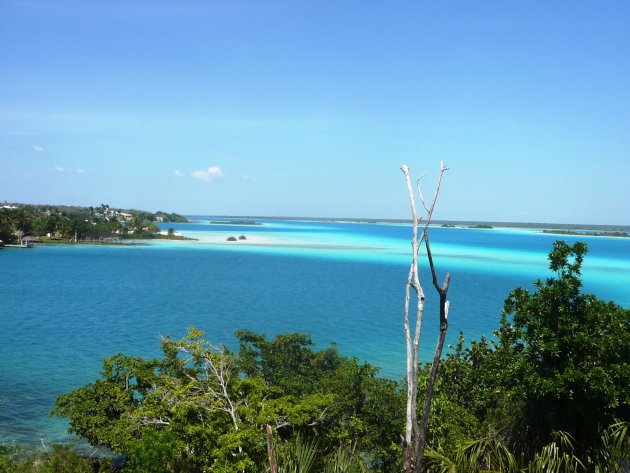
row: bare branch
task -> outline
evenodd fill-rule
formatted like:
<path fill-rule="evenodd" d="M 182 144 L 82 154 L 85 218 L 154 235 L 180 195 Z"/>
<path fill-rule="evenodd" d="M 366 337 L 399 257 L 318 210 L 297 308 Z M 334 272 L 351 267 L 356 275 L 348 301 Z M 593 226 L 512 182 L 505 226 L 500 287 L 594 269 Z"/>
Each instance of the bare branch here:
<path fill-rule="evenodd" d="M 446 297 L 451 276 L 447 275 L 442 289 L 438 284 L 428 236 L 428 230 L 438 197 L 444 172 L 449 169 L 440 161 L 440 172 L 432 201 L 427 203 L 422 193 L 419 178 L 416 184 L 418 194 L 426 213 L 422 231 L 419 236 L 418 229 L 421 219 L 418 215 L 408 165 L 401 166 L 406 182 L 412 215 L 412 260 L 406 284 L 405 295 L 404 331 L 407 355 L 407 397 L 405 434 L 403 440 L 403 471 L 407 473 L 414 471 L 422 471 L 422 461 L 426 440 L 426 431 L 433 390 L 447 326 L 448 304 Z M 433 284 L 440 297 L 440 333 L 425 399 L 423 414 L 419 424 L 416 411 L 418 384 L 419 358 L 419 346 L 425 305 L 425 296 L 420 280 L 418 266 L 418 255 L 423 240 L 426 246 Z M 410 302 L 412 288 L 417 299 L 414 335 L 411 339 Z"/>
<path fill-rule="evenodd" d="M 425 234 L 425 245 L 427 252 L 427 258 L 429 262 L 432 278 L 432 282 L 438 294 L 446 293 L 448 289 L 448 285 L 450 281 L 450 276 L 448 273 L 443 287 L 439 286 L 435 269 L 433 261 L 432 252 L 430 248 L 430 244 L 428 236 L 428 231 L 426 236 Z"/>
<path fill-rule="evenodd" d="M 139 419 L 138 420 L 139 424 L 143 426 L 158 425 L 167 426 L 171 424 L 171 420 L 164 420 L 161 418 L 155 418 L 143 417 Z"/>
<path fill-rule="evenodd" d="M 421 180 L 425 177 L 425 173 L 421 177 L 416 180 L 416 191 L 417 191 L 422 203 L 424 208 L 427 213 L 429 213 L 429 208 L 427 205 L 422 192 L 420 184 Z"/>
<path fill-rule="evenodd" d="M 291 425 L 292 424 L 288 421 L 284 420 L 283 421 L 277 420 L 275 424 L 276 429 L 278 429 L 286 427 Z"/>
<path fill-rule="evenodd" d="M 405 177 L 412 215 L 412 260 L 406 284 L 405 297 L 404 331 L 407 355 L 407 394 L 405 435 L 403 440 L 404 462 L 404 471 L 411 471 L 413 449 L 411 443 L 413 438 L 417 438 L 417 418 L 416 407 L 418 364 L 418 351 L 424 295 L 418 278 L 418 253 L 420 245 L 418 241 L 418 225 L 420 220 L 417 213 L 414 194 L 411 184 L 409 169 L 405 164 L 401 168 Z M 411 337 L 410 318 L 410 308 L 411 288 L 413 288 L 418 299 L 418 305 L 416 315 L 416 325 L 413 341 Z"/>

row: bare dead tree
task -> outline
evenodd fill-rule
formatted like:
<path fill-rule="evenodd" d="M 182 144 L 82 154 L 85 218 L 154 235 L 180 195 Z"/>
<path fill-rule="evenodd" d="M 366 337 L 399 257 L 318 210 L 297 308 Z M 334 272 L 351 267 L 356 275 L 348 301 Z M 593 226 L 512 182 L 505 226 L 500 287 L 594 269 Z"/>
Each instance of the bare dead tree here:
<path fill-rule="evenodd" d="M 403 442 L 403 469 L 404 473 L 422 472 L 422 461 L 426 444 L 426 432 L 435 383 L 448 323 L 448 304 L 447 295 L 451 275 L 447 274 L 442 288 L 438 283 L 428 237 L 428 230 L 438 197 L 443 175 L 448 168 L 441 161 L 439 176 L 432 201 L 427 204 L 417 182 L 417 190 L 424 209 L 426 213 L 422 230 L 419 236 L 419 229 L 422 218 L 417 212 L 416 201 L 408 166 L 401 166 L 406 182 L 412 214 L 412 260 L 406 284 L 405 299 L 404 330 L 407 360 L 406 364 L 407 388 L 406 424 Z M 433 284 L 439 295 L 440 315 L 440 332 L 429 377 L 426 395 L 421 418 L 418 423 L 417 408 L 419 357 L 419 346 L 425 306 L 425 295 L 420 280 L 418 265 L 419 250 L 424 242 L 432 276 Z M 416 297 L 415 329 L 412 338 L 410 315 L 412 291 Z"/>

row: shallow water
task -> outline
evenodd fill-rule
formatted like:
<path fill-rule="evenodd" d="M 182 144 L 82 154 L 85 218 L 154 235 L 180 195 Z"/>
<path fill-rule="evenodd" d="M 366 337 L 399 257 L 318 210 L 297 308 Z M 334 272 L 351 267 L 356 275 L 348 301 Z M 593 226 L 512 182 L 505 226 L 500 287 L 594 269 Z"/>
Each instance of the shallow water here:
<path fill-rule="evenodd" d="M 402 330 L 404 287 L 410 260 L 410 227 L 405 225 L 362 224 L 263 220 L 264 225 L 211 225 L 211 217 L 195 223 L 167 225 L 201 240 L 194 242 L 154 242 L 141 246 L 39 246 L 31 250 L 4 250 L 0 252 L 0 334 L 0 442 L 36 443 L 63 440 L 67 424 L 47 417 L 56 397 L 97 378 L 103 357 L 120 352 L 145 356 L 158 356 L 160 335 L 183 336 L 190 325 L 204 330 L 212 342 L 234 344 L 233 333 L 238 327 L 273 334 L 296 331 L 308 332 L 321 348 L 335 341 L 343 354 L 357 357 L 379 366 L 383 375 L 398 378 L 403 376 L 405 351 Z M 630 239 L 556 236 L 524 230 L 485 230 L 435 227 L 431 231 L 431 242 L 440 280 L 448 270 L 452 275 L 449 341 L 454 342 L 461 329 L 468 339 L 491 334 L 498 324 L 502 304 L 509 291 L 519 285 L 530 289 L 533 279 L 548 277 L 546 256 L 555 239 L 588 241 L 590 250 L 583 267 L 585 290 L 630 307 Z M 428 300 L 421 355 L 427 360 L 434 347 L 437 329 L 435 299 L 431 288 L 425 283 Z M 226 237 L 245 235 L 248 240 L 228 243 Z"/>

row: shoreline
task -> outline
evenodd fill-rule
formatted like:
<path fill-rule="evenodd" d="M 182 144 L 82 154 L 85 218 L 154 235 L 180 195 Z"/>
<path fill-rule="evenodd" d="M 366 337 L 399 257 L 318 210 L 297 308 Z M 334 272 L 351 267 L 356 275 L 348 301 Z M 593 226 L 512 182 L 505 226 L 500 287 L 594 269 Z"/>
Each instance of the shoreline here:
<path fill-rule="evenodd" d="M 226 247 L 244 246 L 249 247 L 277 247 L 334 250 L 371 250 L 375 251 L 392 250 L 391 246 L 379 244 L 348 244 L 311 238 L 305 239 L 291 235 L 291 227 L 285 232 L 261 233 L 256 230 L 269 224 L 270 217 L 246 217 L 250 219 L 256 218 L 259 222 L 241 220 L 220 222 L 215 220 L 199 220 L 178 224 L 183 226 L 190 225 L 208 225 L 208 230 L 179 228 L 175 237 L 168 237 L 163 233 L 148 238 L 122 238 L 116 241 L 106 241 L 90 240 L 78 241 L 42 238 L 34 241 L 30 246 L 5 244 L 2 248 L 30 248 L 42 245 L 86 245 L 116 247 L 145 246 L 155 242 L 170 243 L 185 243 Z M 430 224 L 431 229 L 442 229 L 491 232 L 496 230 L 503 231 L 518 231 L 531 234 L 564 237 L 602 238 L 625 239 L 630 238 L 630 226 L 613 226 L 595 225 L 587 227 L 580 225 L 511 223 L 477 222 L 455 222 L 435 221 Z M 357 225 L 366 225 L 406 226 L 412 223 L 395 220 L 385 220 L 369 221 L 362 219 L 308 219 L 294 217 L 283 220 L 291 222 L 330 223 Z M 211 228 L 221 225 L 232 226 L 236 228 L 247 228 L 251 230 L 240 235 L 226 231 L 217 231 Z M 206 219 L 229 217 L 203 216 Z"/>
<path fill-rule="evenodd" d="M 508 228 L 521 229 L 525 228 L 538 229 L 594 230 L 619 231 L 630 232 L 630 225 L 616 224 L 559 223 L 543 222 L 516 222 L 472 220 L 444 220 L 436 219 L 431 221 L 431 225 L 452 225 L 458 228 L 468 227 L 478 225 L 489 225 L 495 228 Z M 378 224 L 411 225 L 412 221 L 407 219 L 372 218 L 318 217 L 254 216 L 219 215 L 209 215 L 193 214 L 185 216 L 190 219 L 209 218 L 226 219 L 226 222 L 211 222 L 230 225 L 237 223 L 229 220 L 251 221 L 256 220 L 268 220 L 334 223 L 367 224 Z"/>
<path fill-rule="evenodd" d="M 445 221 L 435 220 L 428 227 L 434 229 L 441 228 L 450 229 L 488 231 L 497 230 L 511 230 L 522 231 L 533 234 L 540 234 L 564 236 L 616 238 L 615 239 L 630 238 L 630 226 L 614 225 L 549 224 L 463 221 Z M 237 227 L 250 227 L 256 235 L 256 227 L 263 227 L 274 221 L 280 221 L 314 223 L 329 223 L 359 225 L 411 226 L 411 221 L 407 221 L 387 219 L 374 220 L 360 219 L 332 219 L 316 218 L 312 219 L 297 217 L 278 219 L 270 217 L 237 217 L 197 216 L 204 219 L 225 218 L 256 219 L 264 223 L 254 223 L 242 224 L 243 220 L 222 222 L 202 220 L 191 221 L 191 223 L 214 226 L 219 224 Z M 222 242 L 220 235 L 210 240 L 205 235 L 199 236 L 206 231 L 195 232 L 195 238 L 201 243 L 236 243 L 234 242 Z M 257 244 L 283 244 L 278 238 L 258 238 Z M 247 239 L 238 241 L 242 244 L 250 243 L 254 237 L 245 234 Z M 227 238 L 235 235 L 228 235 L 224 232 Z M 288 244 L 296 242 L 290 239 Z M 213 230 L 207 233 L 215 233 Z M 184 228 L 179 231 L 186 231 Z"/>

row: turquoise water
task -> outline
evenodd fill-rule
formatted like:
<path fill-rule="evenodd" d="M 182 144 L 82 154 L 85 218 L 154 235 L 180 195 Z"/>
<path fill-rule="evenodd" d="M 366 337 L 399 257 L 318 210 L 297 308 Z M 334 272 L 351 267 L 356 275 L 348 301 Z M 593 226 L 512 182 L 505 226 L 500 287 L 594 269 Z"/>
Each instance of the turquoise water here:
<path fill-rule="evenodd" d="M 120 352 L 145 356 L 158 356 L 160 335 L 183 336 L 190 325 L 203 329 L 212 342 L 234 344 L 233 332 L 240 327 L 272 334 L 293 331 L 309 332 L 320 347 L 335 341 L 343 354 L 355 356 L 379 366 L 383 375 L 398 378 L 403 377 L 405 348 L 402 333 L 404 290 L 410 259 L 410 226 L 403 225 L 365 224 L 263 220 L 262 226 L 210 225 L 210 217 L 193 224 L 172 225 L 176 230 L 201 239 L 196 242 L 153 242 L 144 246 L 40 246 L 30 250 L 0 250 L 0 334 L 0 442 L 45 443 L 66 439 L 65 422 L 47 417 L 56 396 L 97 378 L 103 357 Z M 453 343 L 462 329 L 468 339 L 490 334 L 497 325 L 503 301 L 510 290 L 520 285 L 530 289 L 533 279 L 548 277 L 546 256 L 555 238 L 576 241 L 577 237 L 560 237 L 523 230 L 484 230 L 437 227 L 431 230 L 432 246 L 440 280 L 448 270 L 452 274 L 449 340 Z M 584 268 L 585 290 L 630 307 L 630 239 L 583 237 L 590 249 Z M 438 324 L 432 287 L 425 283 L 428 300 L 421 356 L 428 358 L 434 347 Z M 227 244 L 226 237 L 245 235 L 247 240 Z"/>

